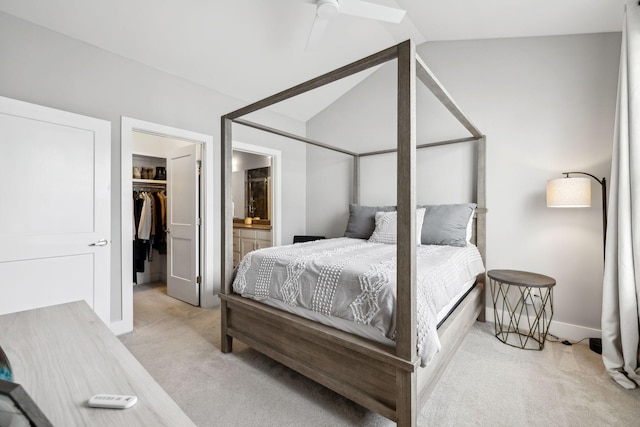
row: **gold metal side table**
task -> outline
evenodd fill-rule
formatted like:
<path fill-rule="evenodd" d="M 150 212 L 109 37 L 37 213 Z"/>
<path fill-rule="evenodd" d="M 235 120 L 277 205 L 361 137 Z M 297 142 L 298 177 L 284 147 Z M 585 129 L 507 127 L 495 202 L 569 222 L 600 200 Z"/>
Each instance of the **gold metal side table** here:
<path fill-rule="evenodd" d="M 499 340 L 506 344 L 523 349 L 542 351 L 553 315 L 553 288 L 556 283 L 555 279 L 541 274 L 514 270 L 490 270 L 487 274 L 489 278 L 494 309 L 495 335 Z M 509 292 L 512 287 L 513 291 Z"/>

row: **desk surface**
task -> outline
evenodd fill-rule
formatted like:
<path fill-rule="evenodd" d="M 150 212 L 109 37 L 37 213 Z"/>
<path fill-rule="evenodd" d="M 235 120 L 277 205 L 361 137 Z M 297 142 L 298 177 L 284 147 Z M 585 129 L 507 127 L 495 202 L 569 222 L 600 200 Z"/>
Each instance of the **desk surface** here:
<path fill-rule="evenodd" d="M 55 426 L 196 426 L 97 316 L 84 301 L 81 301 L 0 316 L 0 342 L 12 365 L 14 381 L 23 387 Z M 123 410 L 89 408 L 87 402 L 90 397 L 99 393 L 133 395 L 139 396 L 137 404 L 131 408 Z"/>

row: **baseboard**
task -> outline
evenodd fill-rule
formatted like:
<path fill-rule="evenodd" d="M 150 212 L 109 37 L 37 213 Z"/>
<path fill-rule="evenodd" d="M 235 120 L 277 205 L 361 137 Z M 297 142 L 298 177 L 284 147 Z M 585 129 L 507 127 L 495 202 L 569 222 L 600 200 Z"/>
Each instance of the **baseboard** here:
<path fill-rule="evenodd" d="M 201 295 L 200 302 L 200 306 L 203 308 L 208 308 L 206 309 L 214 308 L 220 306 L 221 302 L 221 301 L 217 293 L 215 295 L 209 296 L 207 297 L 203 295 Z"/>
<path fill-rule="evenodd" d="M 574 342 L 576 342 L 586 338 L 601 338 L 601 330 L 592 328 L 560 322 L 552 319 L 549 329 L 549 333 L 563 340 L 565 339 Z M 494 322 L 494 309 L 491 307 L 485 307 L 485 311 L 486 321 L 492 323 Z M 588 345 L 590 343 L 585 339 L 584 343 Z"/>
<path fill-rule="evenodd" d="M 118 320 L 120 321 L 111 322 L 109 326 L 110 330 L 116 335 L 121 335 L 125 333 L 131 332 L 133 329 L 132 325 L 128 325 L 126 324 L 128 323 L 123 320 Z"/>

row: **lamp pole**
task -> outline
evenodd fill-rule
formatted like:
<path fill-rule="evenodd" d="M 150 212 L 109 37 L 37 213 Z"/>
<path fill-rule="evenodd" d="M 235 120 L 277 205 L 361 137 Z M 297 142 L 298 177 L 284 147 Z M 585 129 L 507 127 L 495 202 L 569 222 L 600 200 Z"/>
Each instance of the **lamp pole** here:
<path fill-rule="evenodd" d="M 591 174 L 583 172 L 564 172 L 563 174 L 568 178 L 570 174 L 579 174 L 588 176 L 592 178 L 602 186 L 602 208 L 603 230 L 603 256 L 606 249 L 606 240 L 607 220 L 606 197 L 606 178 L 599 179 L 595 176 Z"/>
<path fill-rule="evenodd" d="M 568 178 L 570 174 L 579 174 L 586 175 L 592 178 L 599 183 L 602 187 L 602 207 L 603 229 L 603 256 L 606 260 L 606 237 L 607 223 L 606 200 L 606 180 L 604 176 L 601 180 L 591 174 L 582 172 L 565 172 L 566 177 Z M 602 354 L 602 342 L 601 338 L 589 338 L 589 345 L 590 349 L 598 354 Z"/>

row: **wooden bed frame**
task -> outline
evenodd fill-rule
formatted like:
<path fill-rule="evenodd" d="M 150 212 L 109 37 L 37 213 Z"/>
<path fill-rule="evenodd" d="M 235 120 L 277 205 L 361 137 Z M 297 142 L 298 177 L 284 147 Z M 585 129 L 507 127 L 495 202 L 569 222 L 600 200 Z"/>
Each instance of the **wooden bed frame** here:
<path fill-rule="evenodd" d="M 415 191 L 416 149 L 447 144 L 475 142 L 477 149 L 477 208 L 474 222 L 475 242 L 484 260 L 486 256 L 485 137 L 464 115 L 415 51 L 415 44 L 409 40 L 397 45 L 252 104 L 222 117 L 222 243 L 221 350 L 225 353 L 232 352 L 232 339 L 236 338 L 268 356 L 369 409 L 397 422 L 397 426 L 416 426 L 418 413 L 475 319 L 484 320 L 486 274 L 479 275 L 476 285 L 437 330 L 443 349 L 422 369 L 416 351 L 416 277 L 415 214 L 416 198 Z M 359 203 L 359 159 L 364 156 L 397 151 L 397 213 L 398 217 L 397 244 L 397 332 L 396 347 L 388 347 L 233 294 L 231 287 L 233 268 L 231 190 L 232 122 L 347 154 L 354 157 L 354 202 Z M 240 117 L 316 88 L 397 58 L 398 80 L 397 149 L 365 153 L 355 153 L 245 120 Z M 466 138 L 416 145 L 416 84 L 417 80 L 422 82 L 472 135 Z"/>

